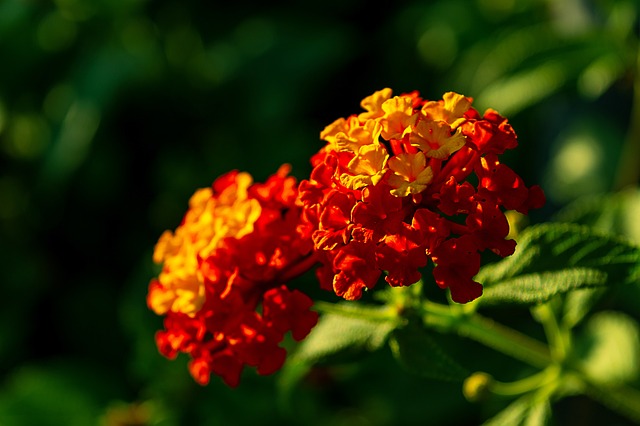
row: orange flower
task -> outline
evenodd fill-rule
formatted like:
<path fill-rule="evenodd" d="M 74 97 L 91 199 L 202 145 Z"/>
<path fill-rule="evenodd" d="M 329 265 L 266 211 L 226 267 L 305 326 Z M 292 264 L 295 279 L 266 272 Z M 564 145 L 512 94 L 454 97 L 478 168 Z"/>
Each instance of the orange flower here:
<path fill-rule="evenodd" d="M 164 318 L 164 328 L 155 335 L 160 352 L 171 359 L 181 352 L 190 355 L 189 370 L 197 383 L 206 384 L 214 373 L 230 386 L 237 386 L 244 366 L 254 366 L 259 374 L 269 374 L 281 368 L 287 352 L 279 345 L 287 332 L 296 340 L 303 339 L 315 324 L 319 315 L 311 310 L 312 300 L 301 292 L 287 288 L 288 282 L 320 263 L 316 273 L 321 287 L 349 300 L 359 299 L 365 291 L 373 289 L 382 275 L 391 286 L 409 286 L 421 278 L 420 269 L 432 261 L 434 282 L 442 288 L 450 288 L 452 300 L 463 304 L 482 295 L 482 285 L 473 279 L 480 267 L 481 252 L 488 249 L 503 257 L 514 253 L 515 242 L 506 238 L 510 233 L 504 209 L 525 213 L 544 204 L 544 194 L 538 186 L 527 188 L 521 178 L 497 158 L 506 150 L 517 146 L 516 135 L 506 119 L 490 109 L 482 117 L 471 105 L 471 99 L 449 91 L 439 101 L 424 101 L 417 91 L 393 97 L 391 89 L 383 89 L 364 99 L 361 104 L 365 112 L 338 119 L 320 133 L 327 143 L 311 160 L 313 169 L 309 178 L 297 185 L 285 165 L 263 183 L 254 183 L 249 173 L 230 172 L 216 180 L 210 188 L 198 190 L 192 197 L 183 220 L 176 230 L 163 233 L 154 250 L 154 261 L 163 265 L 159 277 L 150 283 L 147 301 L 149 307 Z"/>
<path fill-rule="evenodd" d="M 359 299 L 364 290 L 373 289 L 384 270 L 387 282 L 393 286 L 410 285 L 421 277 L 419 270 L 429 259 L 435 263 L 434 276 L 438 286 L 450 289 L 454 301 L 465 303 L 482 294 L 482 285 L 472 280 L 479 268 L 480 252 L 488 249 L 502 256 L 511 255 L 516 243 L 506 239 L 509 229 L 502 209 L 512 209 L 524 213 L 545 203 L 540 187 L 527 188 L 516 173 L 498 160 L 498 155 L 517 146 L 516 136 L 508 121 L 491 109 L 482 116 L 471 106 L 472 99 L 452 92 L 445 93 L 441 101 L 423 101 L 417 92 L 393 96 L 391 89 L 383 89 L 364 99 L 360 105 L 367 111 L 335 122 L 320 134 L 328 143 L 312 160 L 313 170 L 310 179 L 300 182 L 300 199 L 306 220 L 313 231 L 316 255 L 323 265 L 317 272 L 323 288 L 331 288 L 346 299 Z M 363 138 L 353 137 L 361 129 L 370 129 Z"/>
<path fill-rule="evenodd" d="M 252 232 L 254 224 L 262 212 L 258 200 L 248 198 L 247 190 L 252 182 L 251 176 L 246 173 L 237 173 L 233 172 L 225 177 L 226 185 L 220 192 L 214 192 L 214 188 L 201 189 L 195 192 L 189 203 L 189 209 L 185 215 L 181 225 L 173 232 L 165 230 L 156 245 L 153 258 L 156 263 L 163 263 L 163 268 L 156 283 L 149 293 L 148 304 L 155 313 L 161 315 L 169 311 L 178 312 L 192 315 L 199 310 L 204 301 L 205 294 L 203 278 L 198 269 L 198 259 L 205 257 L 214 250 L 222 246 L 226 237 L 238 239 Z"/>
<path fill-rule="evenodd" d="M 188 367 L 197 383 L 207 384 L 211 373 L 218 375 L 230 386 L 237 386 L 244 365 L 255 366 L 259 374 L 270 374 L 282 366 L 286 351 L 279 344 L 289 330 L 297 341 L 306 336 L 317 321 L 317 313 L 310 311 L 312 300 L 298 290 L 288 290 L 286 283 L 309 269 L 317 262 L 310 252 L 312 247 L 311 234 L 304 231 L 300 207 L 296 206 L 297 186 L 294 178 L 287 176 L 290 167 L 284 166 L 264 183 L 253 183 L 251 176 L 245 173 L 231 172 L 216 180 L 210 189 L 199 190 L 195 193 L 182 223 L 174 233 L 165 232 L 156 246 L 154 260 L 164 264 L 160 276 L 149 285 L 148 304 L 157 314 L 165 315 L 164 330 L 157 332 L 156 341 L 161 353 L 172 359 L 179 352 L 188 353 L 192 359 Z"/>

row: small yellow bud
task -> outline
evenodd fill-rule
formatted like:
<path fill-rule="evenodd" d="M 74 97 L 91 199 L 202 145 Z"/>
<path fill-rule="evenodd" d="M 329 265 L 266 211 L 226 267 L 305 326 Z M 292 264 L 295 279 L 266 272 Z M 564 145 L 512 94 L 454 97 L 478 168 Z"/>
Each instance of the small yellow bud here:
<path fill-rule="evenodd" d="M 476 372 L 466 379 L 463 384 L 463 393 L 467 400 L 474 402 L 483 400 L 488 394 L 493 381 L 493 377 L 487 373 L 481 372 Z"/>

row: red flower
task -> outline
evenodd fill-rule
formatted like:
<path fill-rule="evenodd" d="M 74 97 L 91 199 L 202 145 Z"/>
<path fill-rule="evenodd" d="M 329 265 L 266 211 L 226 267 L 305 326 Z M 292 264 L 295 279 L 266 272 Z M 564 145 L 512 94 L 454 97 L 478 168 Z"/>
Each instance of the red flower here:
<path fill-rule="evenodd" d="M 286 283 L 315 266 L 320 286 L 350 300 L 359 299 L 363 292 L 374 288 L 382 275 L 391 286 L 409 286 L 421 278 L 420 270 L 432 260 L 434 281 L 442 288 L 450 288 L 452 300 L 464 304 L 482 295 L 482 285 L 473 279 L 480 267 L 480 253 L 487 249 L 503 257 L 513 253 L 516 242 L 506 239 L 510 229 L 503 210 L 515 210 L 525 213 L 544 204 L 544 194 L 538 186 L 528 188 L 515 172 L 499 161 L 498 155 L 517 146 L 517 137 L 506 119 L 491 109 L 482 116 L 471 106 L 471 98 L 447 92 L 440 101 L 425 101 L 415 92 L 391 98 L 391 89 L 384 89 L 361 101 L 365 112 L 336 120 L 320 133 L 327 145 L 311 158 L 313 169 L 309 179 L 297 185 L 285 166 L 263 183 L 254 183 L 249 174 L 233 171 L 217 179 L 210 188 L 195 191 L 181 225 L 173 232 L 164 232 L 156 246 L 153 259 L 162 265 L 162 273 L 149 284 L 148 307 L 164 317 L 164 329 L 155 334 L 159 351 L 169 359 L 186 352 L 191 358 L 188 369 L 199 384 L 207 384 L 214 373 L 230 386 L 237 386 L 245 366 L 255 367 L 259 374 L 270 374 L 281 368 L 287 352 L 280 346 L 286 332 L 301 341 L 318 321 L 310 298 L 299 291 L 289 289 Z"/>
<path fill-rule="evenodd" d="M 480 265 L 480 256 L 472 239 L 467 236 L 449 239 L 439 245 L 432 255 L 432 259 L 438 265 L 434 268 L 433 273 L 436 283 L 442 288 L 450 287 L 451 296 L 454 301 L 460 303 L 466 303 L 480 297 L 482 293 L 482 286 L 471 278 L 478 272 Z"/>
<path fill-rule="evenodd" d="M 300 231 L 308 228 L 302 220 L 300 206 L 295 205 L 298 194 L 296 181 L 288 176 L 288 167 L 283 167 L 264 183 L 252 183 L 249 175 L 232 172 L 215 181 L 210 191 L 200 192 L 174 236 L 164 237 L 157 260 L 164 261 L 165 275 L 150 284 L 148 304 L 160 314 L 165 314 L 164 329 L 156 334 L 157 345 L 163 355 L 173 359 L 179 351 L 190 355 L 189 371 L 198 383 L 207 385 L 211 374 L 219 375 L 228 386 L 237 386 L 244 366 L 255 367 L 259 374 L 270 374 L 282 367 L 286 352 L 280 345 L 285 333 L 291 332 L 295 340 L 303 339 L 316 323 L 318 314 L 310 310 L 313 301 L 298 290 L 289 290 L 285 284 L 317 263 L 311 252 L 313 245 L 309 234 L 301 236 Z M 171 300 L 188 291 L 194 292 L 190 300 L 197 300 L 185 309 Z"/>
<path fill-rule="evenodd" d="M 436 266 L 433 273 L 437 284 L 443 288 L 450 288 L 453 300 L 465 303 L 482 295 L 482 286 L 473 280 L 480 267 L 480 252 L 488 249 L 503 257 L 513 253 L 516 242 L 506 239 L 509 228 L 503 209 L 525 213 L 544 204 L 544 195 L 538 186 L 527 188 L 516 173 L 498 160 L 498 155 L 517 146 L 516 134 L 506 119 L 490 109 L 482 117 L 471 105 L 472 99 L 450 92 L 438 101 L 425 101 L 415 92 L 393 97 L 390 89 L 384 89 L 364 99 L 361 104 L 366 111 L 335 122 L 325 128 L 320 137 L 328 143 L 312 159 L 313 170 L 309 179 L 301 182 L 299 199 L 307 224 L 312 230 L 317 259 L 323 264 L 318 273 L 323 288 L 332 288 L 336 294 L 347 299 L 359 299 L 364 289 L 372 289 L 383 272 L 391 286 L 407 286 L 421 279 L 420 269 L 431 259 Z"/>
<path fill-rule="evenodd" d="M 382 271 L 370 266 L 375 265 L 375 246 L 360 242 L 354 241 L 339 250 L 335 250 L 335 256 L 332 264 L 335 275 L 333 279 L 333 288 L 337 295 L 349 300 L 359 299 L 362 295 L 363 290 L 373 288 Z"/>

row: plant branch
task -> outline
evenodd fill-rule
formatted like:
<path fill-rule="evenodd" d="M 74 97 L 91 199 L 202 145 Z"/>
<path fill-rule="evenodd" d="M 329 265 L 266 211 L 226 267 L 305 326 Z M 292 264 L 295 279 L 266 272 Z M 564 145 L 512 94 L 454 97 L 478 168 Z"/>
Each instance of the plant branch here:
<path fill-rule="evenodd" d="M 452 332 L 464 337 L 474 340 L 500 352 L 539 368 L 545 368 L 554 362 L 547 347 L 542 343 L 522 333 L 475 313 L 468 315 L 460 314 L 460 310 L 453 312 L 451 308 L 429 302 L 423 305 L 423 318 L 425 325 L 447 332 Z"/>

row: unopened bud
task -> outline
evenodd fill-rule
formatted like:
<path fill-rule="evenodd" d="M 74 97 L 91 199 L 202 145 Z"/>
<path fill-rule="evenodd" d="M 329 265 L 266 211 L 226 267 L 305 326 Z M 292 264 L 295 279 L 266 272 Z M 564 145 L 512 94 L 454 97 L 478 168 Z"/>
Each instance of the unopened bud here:
<path fill-rule="evenodd" d="M 488 395 L 490 387 L 493 381 L 493 377 L 487 373 L 481 372 L 476 372 L 466 379 L 463 384 L 463 393 L 467 400 L 474 402 L 482 400 Z"/>

